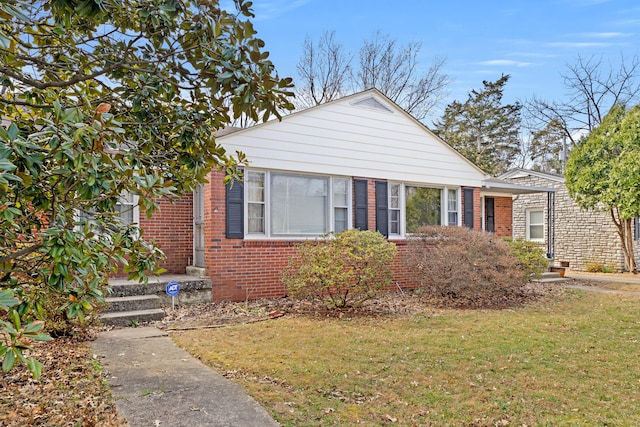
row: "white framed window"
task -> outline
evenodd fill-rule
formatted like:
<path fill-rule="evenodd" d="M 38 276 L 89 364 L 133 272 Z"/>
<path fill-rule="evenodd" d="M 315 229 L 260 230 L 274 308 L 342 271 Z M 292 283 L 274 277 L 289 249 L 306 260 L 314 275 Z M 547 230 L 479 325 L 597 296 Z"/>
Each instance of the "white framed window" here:
<path fill-rule="evenodd" d="M 448 220 L 447 224 L 451 226 L 458 226 L 460 217 L 459 212 L 459 199 L 458 195 L 459 193 L 457 189 L 448 189 L 447 196 L 447 216 Z"/>
<path fill-rule="evenodd" d="M 530 241 L 539 242 L 544 242 L 544 209 L 532 209 L 526 211 L 526 239 Z"/>
<path fill-rule="evenodd" d="M 117 218 L 120 223 L 125 226 L 132 225 L 139 225 L 140 221 L 139 214 L 139 209 L 138 196 L 130 192 L 123 192 L 119 198 L 114 210 L 117 214 Z M 105 236 L 109 234 L 109 229 L 99 225 L 94 212 L 89 212 L 76 210 L 76 219 L 78 227 L 82 227 L 86 224 L 94 231 Z"/>
<path fill-rule="evenodd" d="M 351 227 L 351 178 L 309 175 L 279 172 L 247 171 L 245 181 L 245 229 L 248 237 L 270 237 L 274 238 L 295 237 L 315 237 L 331 232 L 339 232 Z"/>
<path fill-rule="evenodd" d="M 122 224 L 127 225 L 135 224 L 139 224 L 139 217 L 138 196 L 130 192 L 124 192 L 119 198 L 118 202 L 115 208 L 119 215 L 119 219 Z"/>
<path fill-rule="evenodd" d="M 349 228 L 350 222 L 349 208 L 351 204 L 350 189 L 351 191 L 351 183 L 350 179 L 344 178 L 332 178 L 333 196 L 333 212 L 334 216 L 333 220 L 334 228 L 333 230 L 336 234 Z"/>
<path fill-rule="evenodd" d="M 429 225 L 442 225 L 442 189 L 427 187 L 420 187 L 405 185 L 405 199 L 406 233 L 409 234 L 413 233 L 422 226 Z"/>
<path fill-rule="evenodd" d="M 402 185 L 395 183 L 388 183 L 388 192 L 389 196 L 388 205 L 389 235 L 395 235 L 399 236 L 402 232 L 401 227 L 401 203 Z"/>
<path fill-rule="evenodd" d="M 248 234 L 265 234 L 265 172 L 256 172 L 248 171 L 245 176 L 245 184 L 247 188 L 246 198 L 247 202 L 247 216 L 248 220 L 247 229 Z"/>
<path fill-rule="evenodd" d="M 459 210 L 460 202 L 459 198 L 460 192 L 458 188 L 442 188 L 396 183 L 388 183 L 388 192 L 389 235 L 398 237 L 408 235 L 415 232 L 420 227 L 426 225 L 459 225 Z"/>

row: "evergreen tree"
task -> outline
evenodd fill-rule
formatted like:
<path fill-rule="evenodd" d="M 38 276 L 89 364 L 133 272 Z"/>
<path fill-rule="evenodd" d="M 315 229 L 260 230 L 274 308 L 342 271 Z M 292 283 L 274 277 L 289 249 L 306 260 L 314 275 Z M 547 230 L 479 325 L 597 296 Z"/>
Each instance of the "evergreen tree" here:
<path fill-rule="evenodd" d="M 511 76 L 503 75 L 495 82 L 483 81 L 483 89 L 471 91 L 466 102 L 462 103 L 455 101 L 448 105 L 441 120 L 435 123 L 436 133 L 450 145 L 472 162 L 489 174 L 496 175 L 508 169 L 520 151 L 520 142 L 519 135 L 521 120 L 521 104 L 517 102 L 513 104 L 502 105 L 503 89 Z"/>

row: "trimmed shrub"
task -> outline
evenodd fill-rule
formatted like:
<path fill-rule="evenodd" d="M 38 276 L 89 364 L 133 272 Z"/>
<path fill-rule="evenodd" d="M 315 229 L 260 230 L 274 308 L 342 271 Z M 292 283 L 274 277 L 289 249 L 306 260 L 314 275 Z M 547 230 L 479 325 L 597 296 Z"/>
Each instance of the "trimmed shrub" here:
<path fill-rule="evenodd" d="M 492 234 L 475 231 L 460 227 L 427 226 L 418 229 L 409 241 L 405 261 L 409 270 L 413 275 L 416 283 L 436 304 L 447 307 L 470 308 L 495 308 L 512 306 L 521 303 L 526 296 L 524 289 L 526 282 L 525 274 L 518 266 L 518 259 L 514 257 L 506 243 Z"/>
<path fill-rule="evenodd" d="M 344 231 L 321 240 L 311 240 L 300 243 L 296 248 L 296 256 L 289 259 L 289 265 L 282 273 L 282 281 L 291 296 L 299 299 L 320 300 L 329 308 L 357 307 L 365 301 L 375 297 L 379 291 L 389 285 L 392 279 L 391 264 L 397 252 L 396 245 L 387 241 L 379 232 L 354 230 Z"/>
<path fill-rule="evenodd" d="M 512 253 L 518 260 L 518 266 L 523 270 L 527 277 L 532 278 L 530 277 L 540 278 L 542 273 L 548 270 L 549 266 L 549 262 L 546 256 L 544 249 L 537 244 L 520 238 L 518 239 L 505 238 L 504 240 L 510 248 Z"/>

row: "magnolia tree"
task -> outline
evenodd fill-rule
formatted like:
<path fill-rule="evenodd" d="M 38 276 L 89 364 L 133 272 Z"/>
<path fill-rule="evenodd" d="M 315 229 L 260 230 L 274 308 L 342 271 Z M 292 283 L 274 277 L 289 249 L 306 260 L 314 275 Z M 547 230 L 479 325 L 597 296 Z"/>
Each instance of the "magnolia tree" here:
<path fill-rule="evenodd" d="M 640 105 L 628 110 L 623 105 L 615 105 L 604 118 L 598 127 L 593 130 L 586 140 L 573 149 L 567 163 L 565 175 L 569 193 L 581 208 L 608 210 L 617 230 L 623 250 L 626 268 L 636 274 L 636 265 L 633 247 L 633 233 L 632 226 L 633 218 L 640 215 L 640 199 L 638 189 L 640 185 Z"/>
<path fill-rule="evenodd" d="M 125 194 L 137 195 L 141 214 L 152 215 L 160 197 L 176 197 L 195 188 L 212 168 L 225 169 L 232 178 L 244 159 L 241 153 L 228 154 L 215 140 L 214 133 L 241 115 L 258 122 L 290 109 L 291 79 L 278 77 L 251 22 L 250 2 L 235 0 L 236 11 L 222 10 L 217 1 L 163 0 L 63 0 L 41 1 L 3 0 L 0 6 L 0 194 L 0 339 L 0 354 L 5 372 L 18 361 L 26 362 L 36 376 L 42 365 L 24 356 L 30 339 L 46 339 L 41 319 L 84 319 L 103 298 L 109 272 L 120 264 L 130 278 L 145 280 L 145 271 L 155 271 L 161 252 L 143 237 L 137 227 L 120 220 L 118 200 Z"/>

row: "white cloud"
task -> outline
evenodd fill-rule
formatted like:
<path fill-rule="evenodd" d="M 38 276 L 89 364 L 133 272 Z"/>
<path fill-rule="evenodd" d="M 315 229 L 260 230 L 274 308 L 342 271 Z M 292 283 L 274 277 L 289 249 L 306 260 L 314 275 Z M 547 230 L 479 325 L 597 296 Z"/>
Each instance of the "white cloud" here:
<path fill-rule="evenodd" d="M 533 63 L 502 59 L 498 59 L 494 60 L 483 61 L 478 63 L 480 65 L 489 66 L 512 67 L 525 67 L 533 65 Z"/>
<path fill-rule="evenodd" d="M 602 39 L 623 38 L 630 37 L 634 35 L 632 33 L 612 32 L 591 32 L 589 33 L 583 33 L 582 36 L 587 37 Z"/>
<path fill-rule="evenodd" d="M 272 1 L 255 2 L 253 6 L 256 16 L 255 21 L 266 20 L 276 18 L 290 11 L 298 8 L 307 4 L 311 0 L 270 0 Z"/>
<path fill-rule="evenodd" d="M 567 48 L 604 48 L 612 46 L 610 43 L 596 42 L 551 42 L 546 45 L 550 47 Z"/>
<path fill-rule="evenodd" d="M 310 0 L 270 0 L 268 1 L 254 1 L 252 8 L 255 15 L 255 21 L 266 20 L 276 18 L 291 10 L 296 9 L 310 2 Z M 235 11 L 235 6 L 233 0 L 220 0 L 220 8 L 230 11 Z"/>

